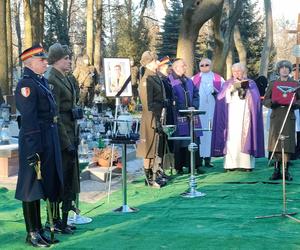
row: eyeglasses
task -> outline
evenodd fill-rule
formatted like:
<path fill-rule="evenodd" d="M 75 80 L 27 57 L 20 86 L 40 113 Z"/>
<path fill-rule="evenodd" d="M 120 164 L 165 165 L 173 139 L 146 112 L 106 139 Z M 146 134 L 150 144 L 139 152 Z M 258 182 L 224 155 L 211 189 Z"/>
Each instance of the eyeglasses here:
<path fill-rule="evenodd" d="M 210 66 L 210 64 L 201 64 L 200 67 L 206 67 Z"/>

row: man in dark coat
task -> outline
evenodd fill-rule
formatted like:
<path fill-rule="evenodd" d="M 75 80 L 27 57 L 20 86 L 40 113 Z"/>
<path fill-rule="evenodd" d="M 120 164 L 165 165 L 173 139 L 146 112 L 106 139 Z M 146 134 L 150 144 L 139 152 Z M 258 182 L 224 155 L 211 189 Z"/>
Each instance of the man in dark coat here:
<path fill-rule="evenodd" d="M 15 92 L 16 104 L 21 116 L 21 125 L 19 135 L 19 168 L 18 179 L 15 197 L 23 202 L 23 210 L 27 233 L 26 242 L 35 247 L 48 247 L 52 242 L 49 237 L 45 234 L 41 224 L 40 209 L 40 199 L 48 199 L 53 202 L 58 200 L 60 191 L 63 185 L 63 179 L 61 158 L 58 134 L 57 121 L 57 107 L 53 96 L 46 80 L 42 75 L 45 71 L 47 66 L 46 55 L 43 48 L 38 45 L 26 50 L 19 56 L 24 63 L 24 73 L 23 78 L 19 81 Z"/>
<path fill-rule="evenodd" d="M 292 70 L 292 63 L 286 60 L 282 60 L 277 63 L 277 70 L 279 77 L 277 80 L 270 82 L 266 91 L 263 103 L 267 108 L 271 108 L 272 110 L 270 117 L 270 124 L 268 146 L 268 150 L 272 153 L 274 148 L 285 117 L 288 111 L 289 101 L 293 94 L 290 90 L 298 87 L 299 83 L 288 76 Z M 285 162 L 287 162 L 285 170 L 285 179 L 289 181 L 293 179 L 289 172 L 289 165 L 290 155 L 294 153 L 295 149 L 295 121 L 296 119 L 294 111 L 295 109 L 299 109 L 300 105 L 300 91 L 298 90 L 295 95 L 295 100 L 290 111 L 289 111 L 286 122 L 281 135 L 288 136 L 284 141 L 285 158 Z M 274 160 L 274 171 L 270 179 L 273 180 L 277 180 L 282 178 L 280 167 L 282 159 L 281 154 L 281 145 L 280 140 L 275 149 Z"/>
<path fill-rule="evenodd" d="M 198 90 L 193 83 L 191 79 L 185 76 L 186 71 L 187 67 L 183 59 L 176 59 L 172 65 L 172 72 L 169 76 L 170 81 L 173 88 L 176 104 L 177 128 L 176 132 L 175 132 L 177 136 L 189 136 L 190 133 L 189 128 L 189 123 L 187 118 L 179 115 L 179 110 L 190 109 L 197 109 L 199 106 L 199 95 Z M 188 146 L 191 141 L 175 141 L 174 144 L 175 164 L 175 168 L 178 174 L 183 174 L 183 166 L 190 168 L 190 153 L 188 150 Z M 204 172 L 200 168 L 200 164 L 199 147 L 195 155 L 196 159 L 197 171 L 200 174 Z M 199 145 L 199 138 L 202 134 L 200 131 L 195 132 L 196 141 Z M 198 122 L 199 123 L 195 124 L 195 128 L 200 128 L 200 123 L 198 118 Z"/>
<path fill-rule="evenodd" d="M 56 43 L 49 47 L 49 53 L 48 62 L 51 66 L 47 72 L 46 77 L 47 78 L 58 107 L 59 117 L 58 125 L 61 148 L 64 177 L 64 191 L 61 198 L 62 200 L 62 221 L 60 222 L 59 216 L 54 216 L 57 221 L 56 229 L 65 234 L 72 234 L 73 232 L 72 228 L 67 224 L 68 214 L 70 210 L 74 208 L 72 204 L 76 199 L 76 194 L 80 193 L 79 169 L 77 149 L 78 145 L 78 127 L 76 119 L 80 117 L 75 117 L 73 112 L 76 107 L 76 90 L 74 85 L 67 76 L 71 69 L 71 53 L 67 45 L 63 45 Z M 54 204 L 56 211 L 59 210 L 58 205 Z"/>

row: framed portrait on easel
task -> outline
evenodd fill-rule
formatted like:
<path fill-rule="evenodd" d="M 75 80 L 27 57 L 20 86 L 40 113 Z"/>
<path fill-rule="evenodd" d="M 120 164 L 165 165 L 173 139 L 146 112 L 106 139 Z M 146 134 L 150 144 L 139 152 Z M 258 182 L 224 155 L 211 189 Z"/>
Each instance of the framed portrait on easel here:
<path fill-rule="evenodd" d="M 129 58 L 104 58 L 104 64 L 103 62 L 104 67 L 105 85 L 105 92 L 107 97 L 115 97 L 122 87 L 127 79 L 129 78 L 131 73 L 130 68 L 130 62 Z M 132 96 L 132 85 L 130 81 L 129 83 L 120 96 L 123 97 L 128 97 Z"/>

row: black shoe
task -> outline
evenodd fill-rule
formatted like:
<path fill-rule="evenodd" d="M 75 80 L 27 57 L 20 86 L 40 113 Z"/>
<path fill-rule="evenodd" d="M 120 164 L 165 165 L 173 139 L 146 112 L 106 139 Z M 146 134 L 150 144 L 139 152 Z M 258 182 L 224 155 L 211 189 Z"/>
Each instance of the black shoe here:
<path fill-rule="evenodd" d="M 69 228 L 74 231 L 75 230 L 78 228 L 73 224 L 68 224 Z"/>
<path fill-rule="evenodd" d="M 164 173 L 165 172 L 159 171 L 158 172 L 159 177 L 166 180 L 167 181 L 168 181 L 172 178 L 171 177 Z"/>
<path fill-rule="evenodd" d="M 38 232 L 32 232 L 28 233 L 28 234 L 26 238 L 26 243 L 34 247 L 48 247 L 50 246 L 41 236 Z"/>
<path fill-rule="evenodd" d="M 285 173 L 285 180 L 288 181 L 292 181 L 293 179 L 293 178 L 287 170 Z"/>
<path fill-rule="evenodd" d="M 279 172 L 278 170 L 274 170 L 273 174 L 272 175 L 269 179 L 270 180 L 278 180 L 282 179 L 282 175 L 279 169 Z"/>
<path fill-rule="evenodd" d="M 202 170 L 199 166 L 196 170 L 197 174 L 204 174 L 207 172 L 203 170 Z"/>
<path fill-rule="evenodd" d="M 207 163 L 206 165 L 205 163 L 205 167 L 210 168 L 214 167 L 215 166 L 211 163 Z"/>
<path fill-rule="evenodd" d="M 71 227 L 67 225 L 65 228 L 62 228 L 62 234 L 72 234 L 75 232 L 70 228 Z"/>
<path fill-rule="evenodd" d="M 180 170 L 176 170 L 176 174 L 179 175 L 183 175 L 184 173 L 183 169 L 178 169 Z"/>
<path fill-rule="evenodd" d="M 52 241 L 51 236 L 49 236 L 43 229 L 39 231 L 40 237 L 41 235 L 42 239 L 50 245 L 51 244 L 55 244 L 59 242 L 59 240 L 55 238 L 54 238 Z"/>

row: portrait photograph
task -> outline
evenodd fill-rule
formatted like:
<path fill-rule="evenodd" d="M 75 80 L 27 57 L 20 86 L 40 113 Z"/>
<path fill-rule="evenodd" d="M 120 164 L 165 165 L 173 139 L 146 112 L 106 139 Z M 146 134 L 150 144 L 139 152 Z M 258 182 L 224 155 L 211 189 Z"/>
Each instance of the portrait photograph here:
<path fill-rule="evenodd" d="M 130 75 L 130 62 L 129 58 L 104 58 L 104 64 L 105 86 L 105 92 L 107 97 L 115 97 L 116 95 L 120 90 Z M 129 83 L 120 96 L 123 97 L 127 97 L 132 96 L 132 86 L 130 81 Z"/>

